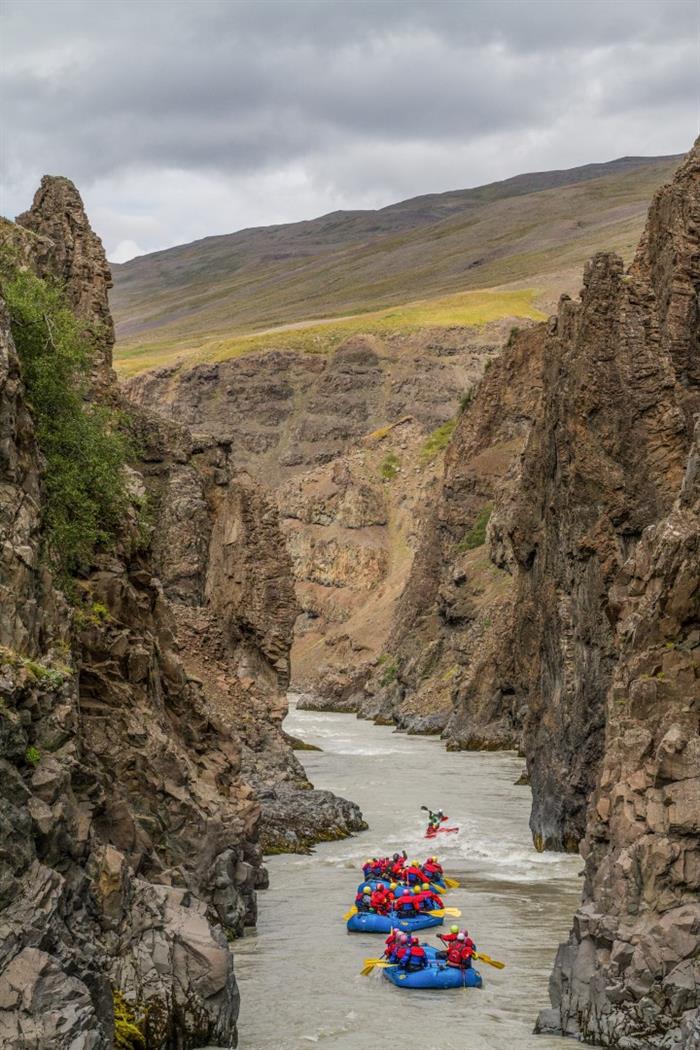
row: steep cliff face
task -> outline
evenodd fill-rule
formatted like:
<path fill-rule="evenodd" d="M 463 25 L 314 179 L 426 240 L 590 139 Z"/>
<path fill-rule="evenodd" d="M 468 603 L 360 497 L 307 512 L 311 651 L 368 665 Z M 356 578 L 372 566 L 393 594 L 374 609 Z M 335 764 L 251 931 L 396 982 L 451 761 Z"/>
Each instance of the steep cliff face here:
<path fill-rule="evenodd" d="M 395 722 L 412 731 L 444 732 L 451 746 L 492 748 L 518 746 L 525 700 L 513 662 L 505 655 L 514 617 L 512 577 L 488 558 L 487 526 L 494 505 L 514 481 L 509 472 L 520 453 L 541 404 L 542 347 L 537 328 L 514 337 L 486 373 L 459 421 L 446 453 L 443 476 L 436 481 L 428 499 L 418 551 L 398 606 L 383 662 L 367 684 L 365 698 L 359 705 L 362 713 Z"/>
<path fill-rule="evenodd" d="M 560 949 L 552 981 L 552 1009 L 542 1014 L 539 1027 L 630 1050 L 700 1045 L 698 856 L 700 799 L 698 555 L 698 450 L 692 420 L 700 405 L 698 374 L 700 266 L 700 147 L 696 144 L 670 185 L 657 193 L 637 256 L 627 273 L 618 257 L 598 254 L 586 268 L 580 302 L 563 298 L 555 318 L 516 337 L 489 371 L 457 426 L 387 650 L 384 668 L 367 681 L 361 711 L 410 726 L 432 726 L 441 713 L 449 746 L 522 746 L 534 794 L 530 827 L 540 848 L 581 849 L 586 860 L 584 896 L 569 942 Z"/>
<path fill-rule="evenodd" d="M 680 495 L 667 517 L 648 529 L 610 588 L 610 602 L 616 625 L 618 659 L 605 702 L 606 721 L 603 758 L 596 788 L 591 801 L 582 853 L 587 858 L 583 902 L 576 914 L 569 942 L 559 949 L 551 984 L 552 1009 L 541 1013 L 539 1027 L 634 1050 L 652 1046 L 693 1048 L 700 1045 L 700 740 L 698 733 L 700 644 L 700 431 L 692 448 Z"/>
<path fill-rule="evenodd" d="M 128 478 L 134 504 L 116 549 L 98 556 L 75 584 L 74 608 L 69 607 L 40 559 L 42 466 L 5 312 L 0 323 L 0 396 L 2 408 L 0 696 L 0 1043 L 11 1048 L 108 1048 L 135 1023 L 149 1049 L 235 1042 L 238 995 L 229 940 L 255 921 L 255 889 L 266 881 L 259 841 L 262 796 L 270 816 L 261 825 L 290 848 L 319 838 L 320 815 L 336 835 L 362 824 L 356 806 L 311 790 L 281 731 L 295 608 L 292 584 L 275 512 L 250 483 L 233 479 L 226 446 L 132 411 L 130 421 L 140 452 Z M 72 183 L 45 179 L 33 207 L 10 238 L 41 275 L 59 275 L 97 348 L 91 396 L 120 404 L 111 376 L 111 329 L 105 312 L 109 270 Z M 148 492 L 149 525 L 140 520 L 136 508 Z"/>
<path fill-rule="evenodd" d="M 583 835 L 587 800 L 594 786 L 603 747 L 604 699 L 618 655 L 608 593 L 623 563 L 646 528 L 666 515 L 677 495 L 690 446 L 689 412 L 698 404 L 691 369 L 678 370 L 676 360 L 687 361 L 687 344 L 696 342 L 697 223 L 688 213 L 697 207 L 697 164 L 694 153 L 679 173 L 668 197 L 680 204 L 663 218 L 663 250 L 656 235 L 647 236 L 628 274 L 616 256 L 596 256 L 586 269 L 581 302 L 563 301 L 557 318 L 544 338 L 544 398 L 541 424 L 533 429 L 522 458 L 520 482 L 511 499 L 501 505 L 494 524 L 516 574 L 519 615 L 514 639 L 530 696 L 526 744 L 534 801 L 531 824 L 535 840 L 545 846 L 573 848 Z M 664 194 L 652 204 L 650 230 L 655 230 L 669 203 Z"/>
<path fill-rule="evenodd" d="M 540 1026 L 625 1048 L 700 1046 L 700 923 L 699 880 L 700 786 L 700 611 L 699 598 L 698 443 L 692 440 L 692 416 L 699 406 L 698 359 L 700 268 L 700 144 L 696 144 L 671 184 L 656 195 L 636 260 L 626 276 L 615 258 L 597 259 L 589 271 L 581 305 L 564 304 L 549 344 L 550 367 L 557 367 L 561 404 L 573 414 L 546 417 L 545 446 L 556 459 L 547 470 L 561 485 L 557 526 L 547 510 L 552 491 L 540 486 L 540 521 L 531 550 L 532 569 L 521 578 L 525 595 L 536 595 L 537 565 L 554 538 L 572 540 L 569 512 L 576 508 L 580 523 L 559 621 L 541 583 L 538 591 L 544 618 L 535 630 L 544 650 L 533 714 L 549 727 L 548 738 L 530 724 L 528 754 L 535 790 L 534 830 L 546 836 L 552 809 L 560 835 L 569 826 L 577 835 L 587 785 L 593 786 L 582 850 L 587 863 L 584 896 L 568 943 L 560 949 L 552 981 L 552 1010 L 541 1015 Z M 527 546 L 521 533 L 514 543 L 522 566 Z M 592 759 L 597 776 L 581 769 L 580 753 Z M 572 367 L 591 353 L 588 377 Z M 580 707 L 592 713 L 593 733 L 580 720 Z M 578 377 L 576 402 L 563 376 Z M 553 803 L 551 792 L 563 792 L 563 807 Z M 572 786 L 580 795 L 576 810 L 570 801 Z M 574 722 L 564 734 L 561 714 Z M 553 630 L 559 630 L 563 644 L 553 644 Z"/>

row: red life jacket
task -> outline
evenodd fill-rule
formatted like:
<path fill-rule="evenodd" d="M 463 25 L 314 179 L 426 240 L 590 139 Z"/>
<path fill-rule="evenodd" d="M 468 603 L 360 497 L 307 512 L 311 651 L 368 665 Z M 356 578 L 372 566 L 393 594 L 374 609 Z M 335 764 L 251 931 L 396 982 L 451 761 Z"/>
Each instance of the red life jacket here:
<path fill-rule="evenodd" d="M 461 967 L 462 963 L 463 946 L 462 942 L 455 941 L 450 944 L 447 955 L 447 964 L 451 966 Z"/>
<path fill-rule="evenodd" d="M 451 933 L 444 934 L 439 934 L 438 937 L 444 942 L 449 945 L 456 942 L 457 937 L 457 933 Z"/>
<path fill-rule="evenodd" d="M 388 908 L 387 891 L 383 888 L 378 888 L 372 893 L 370 903 L 371 907 L 379 911 L 380 909 Z"/>

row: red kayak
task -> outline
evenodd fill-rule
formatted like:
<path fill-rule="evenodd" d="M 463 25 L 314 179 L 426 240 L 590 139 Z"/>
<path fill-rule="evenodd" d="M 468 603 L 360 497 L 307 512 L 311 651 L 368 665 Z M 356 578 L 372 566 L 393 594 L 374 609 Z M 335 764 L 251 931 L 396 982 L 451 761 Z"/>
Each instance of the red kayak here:
<path fill-rule="evenodd" d="M 434 838 L 439 833 L 455 833 L 459 831 L 459 826 L 447 827 L 431 827 L 426 830 L 425 837 L 428 838 Z"/>

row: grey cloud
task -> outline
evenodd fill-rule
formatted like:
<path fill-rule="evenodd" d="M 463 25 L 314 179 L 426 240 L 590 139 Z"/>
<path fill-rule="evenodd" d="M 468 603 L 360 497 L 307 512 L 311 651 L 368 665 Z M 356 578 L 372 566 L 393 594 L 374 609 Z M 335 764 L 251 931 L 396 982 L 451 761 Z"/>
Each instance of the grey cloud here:
<path fill-rule="evenodd" d="M 143 173 L 145 198 L 154 191 L 145 182 L 166 169 L 230 181 L 232 194 L 241 181 L 301 166 L 310 185 L 324 183 L 318 207 L 331 198 L 352 202 L 354 194 L 416 193 L 436 189 L 417 174 L 415 185 L 392 157 L 462 149 L 471 142 L 476 157 L 483 141 L 501 140 L 503 151 L 529 157 L 534 142 L 565 133 L 568 116 L 593 129 L 596 120 L 619 120 L 623 135 L 627 114 L 649 112 L 651 121 L 688 128 L 687 146 L 698 107 L 692 81 L 697 77 L 697 6 L 694 0 L 601 3 L 506 0 L 343 2 L 224 2 L 220 0 L 133 0 L 8 0 L 3 11 L 0 84 L 6 117 L 3 155 L 10 202 L 46 169 L 67 173 L 83 187 L 95 188 Z M 606 159 L 592 134 L 587 159 Z M 346 159 L 362 157 L 363 169 Z"/>

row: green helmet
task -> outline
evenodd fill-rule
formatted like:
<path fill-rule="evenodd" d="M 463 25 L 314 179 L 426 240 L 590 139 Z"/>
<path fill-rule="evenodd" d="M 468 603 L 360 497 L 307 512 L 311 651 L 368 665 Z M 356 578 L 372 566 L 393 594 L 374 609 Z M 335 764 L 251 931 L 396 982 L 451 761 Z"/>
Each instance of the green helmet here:
<path fill-rule="evenodd" d="M 451 926 L 450 931 L 451 933 L 456 934 L 459 932 L 459 926 L 455 924 Z"/>

